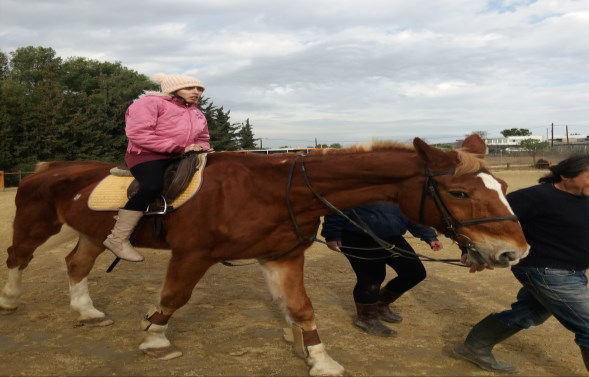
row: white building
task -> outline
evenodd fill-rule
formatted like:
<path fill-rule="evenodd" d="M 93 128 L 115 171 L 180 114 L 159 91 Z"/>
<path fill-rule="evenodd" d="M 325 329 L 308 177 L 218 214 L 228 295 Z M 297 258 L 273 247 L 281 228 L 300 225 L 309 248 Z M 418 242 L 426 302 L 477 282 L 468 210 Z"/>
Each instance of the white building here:
<path fill-rule="evenodd" d="M 531 139 L 542 141 L 546 140 L 544 136 L 534 135 L 530 135 L 528 136 L 514 136 L 495 138 L 487 138 L 485 141 L 488 147 L 502 148 L 509 147 L 518 147 L 522 140 Z"/>

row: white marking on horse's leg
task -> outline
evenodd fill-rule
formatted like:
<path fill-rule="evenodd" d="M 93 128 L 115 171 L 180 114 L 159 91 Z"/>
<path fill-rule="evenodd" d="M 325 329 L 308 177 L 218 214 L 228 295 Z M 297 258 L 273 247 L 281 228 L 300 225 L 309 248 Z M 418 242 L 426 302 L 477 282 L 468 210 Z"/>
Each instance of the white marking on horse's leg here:
<path fill-rule="evenodd" d="M 140 329 L 146 332 L 144 341 L 140 344 L 139 349 L 151 357 L 162 360 L 168 360 L 182 356 L 183 353 L 172 344 L 167 338 L 165 333 L 169 325 L 159 325 L 150 322 L 149 318 L 153 316 L 156 312 L 161 312 L 161 310 L 154 307 L 152 307 L 141 322 Z"/>
<path fill-rule="evenodd" d="M 140 344 L 139 349 L 149 356 L 162 360 L 168 360 L 183 356 L 183 352 L 176 348 L 167 338 L 165 334 L 168 325 L 159 325 L 150 323 L 149 321 L 144 319 L 141 324 L 141 329 L 146 331 L 146 336 L 143 342 Z"/>
<path fill-rule="evenodd" d="M 514 213 L 507 200 L 503 193 L 501 185 L 492 175 L 485 173 L 479 173 L 477 176 L 481 178 L 484 184 L 488 189 L 496 191 L 501 201 L 507 208 L 510 213 L 514 215 Z"/>
<path fill-rule="evenodd" d="M 95 308 L 89 294 L 87 278 L 83 278 L 80 282 L 76 283 L 70 282 L 70 307 L 80 314 L 78 321 L 105 317 L 105 313 L 100 311 Z"/>
<path fill-rule="evenodd" d="M 280 270 L 275 266 L 269 267 L 263 264 L 262 263 L 261 267 L 270 292 L 274 300 L 278 305 L 283 313 L 288 324 L 291 325 L 293 321 L 288 311 L 284 297 L 284 293 L 281 286 L 281 281 Z"/>
<path fill-rule="evenodd" d="M 0 295 L 0 308 L 5 309 L 16 309 L 18 306 L 20 297 L 22 294 L 22 270 L 16 267 L 8 270 L 8 279 Z"/>
<path fill-rule="evenodd" d="M 323 344 L 316 344 L 318 345 L 308 346 L 307 348 L 309 355 L 306 360 L 307 364 L 311 367 L 309 373 L 312 376 L 343 376 L 344 372 L 344 367 L 330 357 L 327 353 Z"/>
<path fill-rule="evenodd" d="M 165 334 L 168 325 L 163 325 L 151 324 L 146 330 L 146 336 L 143 342 L 140 344 L 139 349 L 144 350 L 148 349 L 161 348 L 166 348 L 171 346 L 171 342 L 167 338 Z"/>
<path fill-rule="evenodd" d="M 344 368 L 327 354 L 324 346 L 322 343 L 306 347 L 308 354 L 305 360 L 310 369 L 310 376 L 342 376 L 344 373 Z M 283 271 L 282 266 L 274 264 L 270 266 L 266 265 L 261 265 L 265 277 L 270 291 L 275 301 L 277 301 L 285 315 L 287 322 L 292 325 L 294 321 L 287 308 L 286 298 L 283 286 L 284 274 L 288 271 Z M 306 331 L 311 331 L 317 329 L 315 321 L 311 321 L 307 325 Z M 285 337 L 285 339 L 292 339 L 296 342 L 295 326 L 291 326 L 293 335 L 290 337 Z M 300 327 L 300 324 L 295 325 Z M 295 348 L 298 346 L 295 343 Z"/>

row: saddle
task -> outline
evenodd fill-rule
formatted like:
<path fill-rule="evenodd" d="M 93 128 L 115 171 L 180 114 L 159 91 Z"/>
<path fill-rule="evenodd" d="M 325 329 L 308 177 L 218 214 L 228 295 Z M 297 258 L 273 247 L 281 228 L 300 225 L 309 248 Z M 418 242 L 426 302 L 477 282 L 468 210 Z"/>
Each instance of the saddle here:
<path fill-rule="evenodd" d="M 206 153 L 189 152 L 177 158 L 166 170 L 164 177 L 164 187 L 162 197 L 149 205 L 146 215 L 163 215 L 179 207 L 196 194 L 202 183 L 202 176 L 206 162 Z M 118 166 L 110 170 L 111 174 L 104 178 L 94 189 L 89 196 L 88 205 L 90 209 L 100 211 L 115 211 L 124 206 L 128 199 L 136 193 L 139 188 L 139 184 L 133 177 L 128 169 L 123 166 Z"/>

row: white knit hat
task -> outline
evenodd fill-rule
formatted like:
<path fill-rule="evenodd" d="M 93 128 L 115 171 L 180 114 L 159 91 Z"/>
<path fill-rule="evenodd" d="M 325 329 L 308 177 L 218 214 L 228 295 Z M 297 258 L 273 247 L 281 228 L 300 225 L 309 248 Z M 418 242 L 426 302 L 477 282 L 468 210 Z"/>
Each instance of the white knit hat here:
<path fill-rule="evenodd" d="M 204 89 L 204 85 L 201 81 L 189 76 L 185 75 L 169 75 L 160 73 L 152 76 L 151 80 L 159 84 L 160 84 L 162 92 L 166 94 L 170 94 L 176 91 L 184 88 L 193 87 L 200 87 Z"/>

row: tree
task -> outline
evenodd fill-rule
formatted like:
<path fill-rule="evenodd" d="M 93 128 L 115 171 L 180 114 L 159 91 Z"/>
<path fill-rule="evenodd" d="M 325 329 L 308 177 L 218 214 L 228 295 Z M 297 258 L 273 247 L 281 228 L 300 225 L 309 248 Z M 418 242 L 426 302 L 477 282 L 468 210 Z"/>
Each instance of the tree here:
<path fill-rule="evenodd" d="M 504 137 L 515 136 L 528 136 L 532 135 L 531 131 L 527 129 L 523 128 L 513 128 L 509 129 L 504 129 L 501 133 Z"/>
<path fill-rule="evenodd" d="M 3 141 L 0 165 L 0 169 L 12 166 L 22 167 L 30 166 L 40 159 L 48 159 L 51 151 L 57 141 L 56 133 L 63 96 L 59 83 L 60 67 L 62 62 L 61 58 L 55 56 L 55 51 L 49 48 L 37 47 L 31 47 L 19 48 L 10 54 L 11 60 L 9 64 L 3 64 L 7 71 L 3 73 L 0 88 L 0 112 L 3 116 L 1 121 Z M 11 148 L 9 153 L 3 148 Z"/>
<path fill-rule="evenodd" d="M 520 142 L 520 146 L 524 149 L 529 152 L 533 159 L 533 164 L 535 167 L 536 163 L 536 157 L 538 153 L 539 152 L 547 148 L 548 146 L 548 142 L 546 141 L 540 141 L 536 139 L 525 139 Z"/>
<path fill-rule="evenodd" d="M 7 77 L 9 70 L 9 59 L 7 55 L 3 52 L 0 51 L 0 79 L 4 79 Z"/>
<path fill-rule="evenodd" d="M 253 132 L 248 118 L 245 123 L 239 130 L 238 133 L 239 145 L 241 149 L 257 149 Z"/>
<path fill-rule="evenodd" d="M 224 112 L 223 107 L 217 108 L 214 107 L 212 120 L 208 125 L 211 137 L 211 146 L 216 150 L 222 151 L 225 150 L 238 150 L 239 142 L 237 138 L 237 126 L 230 123 L 230 111 Z"/>
<path fill-rule="evenodd" d="M 52 48 L 27 46 L 19 48 L 9 54 L 0 51 L 0 171 L 17 169 L 30 170 L 38 160 L 100 160 L 112 162 L 120 161 L 124 156 L 127 140 L 125 133 L 125 111 L 129 104 L 145 90 L 154 90 L 158 87 L 144 75 L 123 66 L 118 62 L 103 62 L 77 57 L 63 61 Z M 200 104 L 211 129 L 212 145 L 219 150 L 233 150 L 238 148 L 237 126 L 230 122 L 229 112 L 217 107 L 207 98 Z M 246 121 L 252 136 L 251 125 Z"/>
<path fill-rule="evenodd" d="M 329 145 L 329 148 L 339 149 L 343 147 L 342 146 L 340 143 L 333 143 Z"/>

